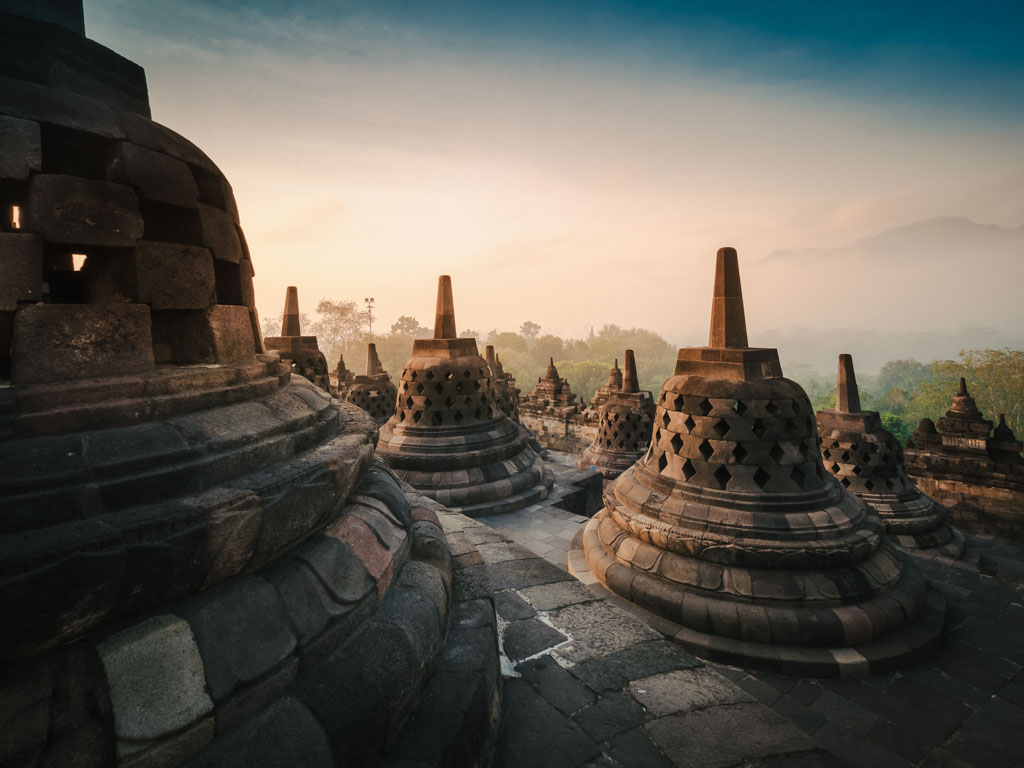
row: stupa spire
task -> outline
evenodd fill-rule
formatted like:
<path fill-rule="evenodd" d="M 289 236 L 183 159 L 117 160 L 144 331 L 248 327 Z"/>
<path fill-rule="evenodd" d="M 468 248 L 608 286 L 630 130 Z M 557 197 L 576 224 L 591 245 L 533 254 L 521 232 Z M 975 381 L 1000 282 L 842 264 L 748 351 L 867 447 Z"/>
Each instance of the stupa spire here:
<path fill-rule="evenodd" d="M 737 253 L 734 248 L 726 247 L 718 250 L 717 255 L 710 333 L 708 346 L 716 348 L 734 348 L 745 349 L 749 347 L 747 335 Z"/>
<path fill-rule="evenodd" d="M 295 286 L 289 286 L 286 290 L 286 298 L 284 311 L 282 321 L 282 326 L 281 337 L 301 336 L 300 318 L 297 287 Z"/>
<path fill-rule="evenodd" d="M 625 354 L 623 380 L 621 392 L 626 394 L 639 392 L 639 386 L 635 360 L 633 350 L 627 349 Z"/>
<path fill-rule="evenodd" d="M 851 354 L 840 354 L 839 359 L 837 392 L 835 409 L 840 412 L 851 413 L 857 413 L 861 411 L 858 386 L 856 380 L 852 358 Z"/>
<path fill-rule="evenodd" d="M 367 349 L 366 375 L 371 376 L 383 373 L 383 368 L 376 350 L 376 343 L 369 343 Z"/>
<path fill-rule="evenodd" d="M 436 307 L 434 335 L 434 339 L 456 339 L 457 335 L 451 279 L 447 274 L 439 277 Z"/>
<path fill-rule="evenodd" d="M 498 370 L 495 350 L 493 345 L 487 345 L 485 348 L 485 358 L 492 372 L 492 375 L 496 375 Z"/>

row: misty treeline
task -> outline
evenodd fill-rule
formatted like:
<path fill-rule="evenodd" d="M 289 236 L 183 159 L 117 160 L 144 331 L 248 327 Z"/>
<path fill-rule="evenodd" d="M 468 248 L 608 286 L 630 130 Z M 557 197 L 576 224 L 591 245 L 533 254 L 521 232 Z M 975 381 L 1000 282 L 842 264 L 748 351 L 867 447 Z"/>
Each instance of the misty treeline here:
<path fill-rule="evenodd" d="M 1024 432 L 1024 350 L 1006 349 L 962 350 L 957 360 L 936 360 L 928 364 L 912 359 L 886 361 L 876 376 L 857 371 L 862 407 L 880 412 L 884 425 L 902 441 L 910 437 L 922 417 L 938 420 L 949 408 L 960 377 L 966 377 L 969 389 L 985 417 L 996 421 L 1001 412 L 1017 434 Z M 589 401 L 596 389 L 606 383 L 614 359 L 622 366 L 625 348 L 634 349 L 641 388 L 657 393 L 674 371 L 677 348 L 655 333 L 646 329 L 604 325 L 584 339 L 566 339 L 543 332 L 542 326 L 526 320 L 516 332 L 464 330 L 460 336 L 477 338 L 482 356 L 485 344 L 493 344 L 506 371 L 512 373 L 525 396 L 544 373 L 549 359 L 553 357 L 560 376 L 567 379 L 580 401 Z M 324 299 L 316 306 L 317 320 L 301 315 L 302 334 L 315 336 L 333 371 L 341 352 L 349 369 L 358 374 L 365 373 L 366 343 L 373 340 L 384 367 L 396 380 L 410 355 L 414 338 L 428 338 L 433 332 L 411 316 L 400 316 L 385 333 L 378 325 L 370 337 L 366 313 L 353 302 Z M 788 364 L 785 374 L 805 388 L 816 410 L 834 406 L 836 377 L 823 375 L 807 366 Z M 263 319 L 264 335 L 279 335 L 280 319 Z"/>
<path fill-rule="evenodd" d="M 937 421 L 950 407 L 961 376 L 966 379 L 969 391 L 984 417 L 998 423 L 999 414 L 1005 414 L 1008 424 L 1019 437 L 1024 426 L 1024 350 L 1006 349 L 962 350 L 957 360 L 936 360 L 930 363 L 922 363 L 913 359 L 891 360 L 884 364 L 876 376 L 857 373 L 862 409 L 879 411 L 884 426 L 891 431 L 903 442 L 911 436 L 922 418 L 926 417 Z M 803 370 L 790 369 L 786 374 L 801 383 L 811 399 L 815 410 L 834 406 L 836 398 L 836 380 Z"/>

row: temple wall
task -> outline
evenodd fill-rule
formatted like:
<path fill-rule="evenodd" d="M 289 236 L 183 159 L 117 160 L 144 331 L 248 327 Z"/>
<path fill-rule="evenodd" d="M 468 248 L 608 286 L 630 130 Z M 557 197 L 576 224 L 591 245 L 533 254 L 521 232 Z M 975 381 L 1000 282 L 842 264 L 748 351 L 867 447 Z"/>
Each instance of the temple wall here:
<path fill-rule="evenodd" d="M 598 417 L 596 412 L 590 411 L 581 412 L 573 410 L 544 408 L 540 410 L 523 401 L 520 406 L 520 422 L 535 434 L 540 444 L 547 449 L 580 455 L 596 439 L 598 428 Z"/>
<path fill-rule="evenodd" d="M 936 462 L 934 457 L 927 454 L 914 456 L 912 451 L 908 451 L 908 472 L 920 490 L 940 503 L 946 510 L 951 522 L 973 532 L 997 535 L 1024 542 L 1024 476 L 994 471 L 975 462 L 956 463 L 949 460 Z"/>

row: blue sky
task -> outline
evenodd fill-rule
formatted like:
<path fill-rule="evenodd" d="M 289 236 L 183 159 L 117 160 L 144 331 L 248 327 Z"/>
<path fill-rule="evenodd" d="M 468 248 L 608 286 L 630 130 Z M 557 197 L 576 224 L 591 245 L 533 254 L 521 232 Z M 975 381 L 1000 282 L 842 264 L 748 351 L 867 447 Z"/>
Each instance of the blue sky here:
<path fill-rule="evenodd" d="M 514 327 L 528 317 L 551 331 L 578 336 L 594 321 L 651 327 L 674 340 L 705 326 L 713 250 L 729 243 L 752 263 L 779 249 L 839 248 L 883 231 L 939 216 L 960 216 L 1006 228 L 1024 225 L 1024 44 L 1024 3 L 872 3 L 432 2 L 328 2 L 242 2 L 85 0 L 88 34 L 146 67 L 155 118 L 191 138 L 218 162 L 234 185 L 255 259 L 260 313 L 277 314 L 286 284 L 297 284 L 306 307 L 321 298 L 376 296 L 383 321 L 407 313 L 429 318 L 433 280 L 440 271 L 453 273 L 462 323 L 478 329 Z M 748 318 L 773 327 L 810 324 L 810 308 L 771 301 L 794 276 L 782 275 L 762 293 L 748 291 Z M 977 324 L 1019 325 L 1022 318 L 978 308 Z M 880 311 L 865 323 L 915 322 L 913 315 Z M 924 290 L 942 291 L 944 277 L 921 271 Z M 568 301 L 567 280 L 582 286 Z M 692 292 L 700 302 L 677 301 Z"/>

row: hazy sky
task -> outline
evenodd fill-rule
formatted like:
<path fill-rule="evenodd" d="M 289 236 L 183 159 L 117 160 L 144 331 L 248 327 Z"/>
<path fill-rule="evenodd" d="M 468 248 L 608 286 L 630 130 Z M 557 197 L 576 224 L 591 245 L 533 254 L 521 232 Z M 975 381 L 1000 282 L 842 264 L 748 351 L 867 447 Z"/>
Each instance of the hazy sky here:
<path fill-rule="evenodd" d="M 714 251 L 724 244 L 739 248 L 741 264 L 757 262 L 778 249 L 839 248 L 888 229 L 947 214 L 1005 227 L 1024 226 L 1024 5 L 1016 2 L 715 3 L 471 1 L 215 0 L 85 0 L 87 34 L 147 68 L 154 117 L 203 147 L 232 182 L 255 263 L 260 315 L 280 314 L 286 284 L 298 284 L 303 308 L 311 312 L 319 298 L 374 298 L 384 328 L 402 313 L 430 324 L 437 274 L 452 273 L 459 327 L 513 329 L 528 318 L 561 335 L 583 336 L 591 323 L 650 327 L 677 343 L 707 328 Z M 751 328 L 819 324 L 818 283 L 787 287 L 761 277 L 745 284 Z M 951 277 L 928 269 L 928 254 L 920 254 L 922 292 L 937 292 Z M 981 307 L 956 321 L 1024 325 L 1024 312 L 995 321 Z M 887 327 L 884 311 L 858 320 L 865 328 Z"/>

